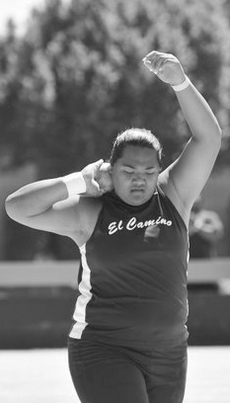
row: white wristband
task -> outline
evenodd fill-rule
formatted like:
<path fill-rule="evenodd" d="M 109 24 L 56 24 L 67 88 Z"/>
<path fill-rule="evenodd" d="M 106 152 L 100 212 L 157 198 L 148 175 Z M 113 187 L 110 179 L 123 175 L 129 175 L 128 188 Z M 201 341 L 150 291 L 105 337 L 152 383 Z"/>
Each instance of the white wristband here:
<path fill-rule="evenodd" d="M 171 85 L 171 86 L 175 92 L 179 92 L 182 91 L 188 87 L 191 83 L 188 77 L 186 76 L 184 81 L 181 84 L 177 85 Z"/>
<path fill-rule="evenodd" d="M 74 172 L 76 173 L 72 173 L 61 178 L 66 186 L 68 194 L 68 197 L 86 192 L 86 185 L 85 181 L 81 172 Z"/>

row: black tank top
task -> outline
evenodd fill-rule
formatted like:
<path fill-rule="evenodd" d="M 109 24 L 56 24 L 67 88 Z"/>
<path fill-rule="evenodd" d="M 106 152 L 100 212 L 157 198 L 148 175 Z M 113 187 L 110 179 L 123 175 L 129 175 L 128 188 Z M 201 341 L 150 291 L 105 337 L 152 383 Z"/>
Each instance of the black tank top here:
<path fill-rule="evenodd" d="M 188 242 L 187 229 L 181 217 L 172 203 L 159 188 L 148 202 L 140 206 L 129 206 L 112 192 L 102 196 L 103 206 L 93 233 L 88 242 L 80 248 L 81 254 L 81 262 L 79 274 L 79 295 L 77 299 L 74 317 L 75 322 L 70 333 L 70 337 L 98 341 L 115 345 L 134 347 L 173 346 L 185 341 L 188 335 L 186 327 L 187 315 L 187 272 Z"/>

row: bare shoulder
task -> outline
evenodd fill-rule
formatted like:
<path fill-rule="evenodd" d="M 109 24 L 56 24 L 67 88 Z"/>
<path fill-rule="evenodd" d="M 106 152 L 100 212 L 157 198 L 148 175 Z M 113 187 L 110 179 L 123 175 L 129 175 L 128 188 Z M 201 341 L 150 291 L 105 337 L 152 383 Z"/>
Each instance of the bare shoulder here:
<path fill-rule="evenodd" d="M 71 238 L 76 242 L 79 247 L 88 241 L 91 236 L 93 232 L 103 205 L 101 198 L 87 197 L 84 196 L 79 198 L 78 207 L 78 213 L 80 224 L 77 229 L 71 234 Z"/>

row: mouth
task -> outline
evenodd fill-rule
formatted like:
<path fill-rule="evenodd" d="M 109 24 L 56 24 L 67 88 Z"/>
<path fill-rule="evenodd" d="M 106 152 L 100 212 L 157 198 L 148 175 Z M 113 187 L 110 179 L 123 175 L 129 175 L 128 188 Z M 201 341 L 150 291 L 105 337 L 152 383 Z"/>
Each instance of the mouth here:
<path fill-rule="evenodd" d="M 131 191 L 131 193 L 143 193 L 144 191 L 144 189 L 142 188 L 132 188 Z"/>

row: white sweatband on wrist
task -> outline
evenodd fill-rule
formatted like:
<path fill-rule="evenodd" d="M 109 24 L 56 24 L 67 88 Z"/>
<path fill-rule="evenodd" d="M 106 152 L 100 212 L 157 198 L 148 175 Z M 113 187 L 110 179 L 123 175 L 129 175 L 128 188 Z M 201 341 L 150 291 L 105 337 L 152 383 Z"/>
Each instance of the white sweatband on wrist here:
<path fill-rule="evenodd" d="M 182 91 L 188 87 L 191 83 L 188 77 L 186 76 L 184 81 L 181 84 L 177 85 L 171 85 L 171 86 L 175 92 L 179 92 Z"/>
<path fill-rule="evenodd" d="M 81 172 L 74 172 L 76 173 L 72 173 L 61 178 L 66 186 L 68 194 L 68 197 L 86 192 L 86 185 L 85 181 Z"/>

